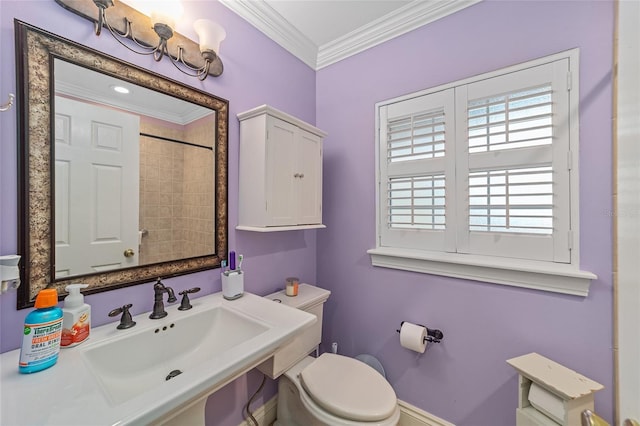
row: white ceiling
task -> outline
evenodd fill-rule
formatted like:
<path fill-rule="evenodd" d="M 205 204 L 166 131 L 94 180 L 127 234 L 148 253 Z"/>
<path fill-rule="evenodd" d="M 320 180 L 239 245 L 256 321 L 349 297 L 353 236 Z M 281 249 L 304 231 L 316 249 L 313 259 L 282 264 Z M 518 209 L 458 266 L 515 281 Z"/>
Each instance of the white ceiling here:
<path fill-rule="evenodd" d="M 117 108 L 139 115 L 144 115 L 180 125 L 185 125 L 212 113 L 210 109 L 115 78 L 56 58 L 54 63 L 55 93 L 94 103 Z M 127 94 L 114 93 L 113 86 L 123 86 L 131 91 Z"/>
<path fill-rule="evenodd" d="M 345 0 L 341 1 L 331 0 L 265 0 L 266 4 L 275 10 L 287 21 L 311 40 L 318 47 L 324 45 L 390 13 L 399 8 L 411 2 L 411 0 L 380 0 L 376 1 L 362 0 Z"/>
<path fill-rule="evenodd" d="M 482 0 L 219 0 L 226 6 L 235 12 L 312 68 L 317 70 L 422 26 L 474 4 Z"/>

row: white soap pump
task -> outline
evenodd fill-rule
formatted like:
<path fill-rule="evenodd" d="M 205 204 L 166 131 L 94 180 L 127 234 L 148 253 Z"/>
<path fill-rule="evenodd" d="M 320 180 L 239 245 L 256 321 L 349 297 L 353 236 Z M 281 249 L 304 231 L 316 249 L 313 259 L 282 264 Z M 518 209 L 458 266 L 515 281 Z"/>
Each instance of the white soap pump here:
<path fill-rule="evenodd" d="M 89 337 L 91 325 L 91 308 L 89 304 L 84 303 L 84 297 L 80 291 L 82 289 L 88 287 L 88 284 L 70 284 L 64 288 L 68 292 L 68 296 L 64 299 L 63 314 L 63 326 L 61 342 L 61 347 L 66 348 L 75 346 L 81 343 Z"/>

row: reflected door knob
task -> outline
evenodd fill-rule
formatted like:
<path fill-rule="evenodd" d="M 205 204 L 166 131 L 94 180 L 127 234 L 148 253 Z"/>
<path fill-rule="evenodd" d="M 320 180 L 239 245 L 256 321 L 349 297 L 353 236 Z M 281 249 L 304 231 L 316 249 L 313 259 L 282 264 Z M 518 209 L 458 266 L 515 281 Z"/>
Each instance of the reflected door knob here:
<path fill-rule="evenodd" d="M 135 253 L 133 249 L 129 248 L 124 251 L 124 256 L 128 258 L 128 257 L 132 257 L 136 254 Z"/>

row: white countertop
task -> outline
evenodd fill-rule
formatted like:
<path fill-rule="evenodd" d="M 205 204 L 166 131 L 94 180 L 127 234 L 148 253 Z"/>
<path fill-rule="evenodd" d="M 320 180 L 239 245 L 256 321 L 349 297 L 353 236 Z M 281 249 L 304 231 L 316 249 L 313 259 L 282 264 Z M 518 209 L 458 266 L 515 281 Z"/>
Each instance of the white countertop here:
<path fill-rule="evenodd" d="M 0 424 L 4 426 L 31 425 L 119 425 L 148 424 L 165 416 L 176 409 L 209 393 L 212 387 L 217 389 L 241 372 L 253 367 L 269 357 L 276 349 L 293 339 L 295 335 L 316 322 L 315 316 L 249 293 L 234 301 L 225 300 L 220 293 L 192 299 L 193 310 L 177 311 L 179 303 L 166 307 L 169 316 L 159 320 L 150 320 L 147 313 L 134 316 L 137 326 L 126 330 L 116 330 L 118 321 L 93 329 L 88 341 L 76 347 L 61 350 L 57 364 L 48 369 L 32 374 L 20 374 L 17 369 L 20 349 L 0 354 L 0 381 L 1 403 Z M 211 359 L 206 365 L 187 371 L 173 379 L 120 404 L 111 403 L 90 369 L 81 352 L 108 339 L 143 330 L 153 329 L 188 315 L 192 315 L 204 306 L 223 306 L 267 324 L 268 330 Z M 126 362 L 126 352 L 121 362 Z"/>

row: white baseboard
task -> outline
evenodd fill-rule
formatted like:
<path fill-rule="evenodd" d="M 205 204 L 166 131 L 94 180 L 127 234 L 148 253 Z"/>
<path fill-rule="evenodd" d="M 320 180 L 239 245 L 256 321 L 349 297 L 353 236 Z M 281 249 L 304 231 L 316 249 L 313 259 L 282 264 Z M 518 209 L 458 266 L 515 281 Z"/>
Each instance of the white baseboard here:
<path fill-rule="evenodd" d="M 399 426 L 455 426 L 454 424 L 442 419 L 401 400 L 397 400 L 400 407 L 401 414 Z"/>
<path fill-rule="evenodd" d="M 252 414 L 260 426 L 268 426 L 272 424 L 276 419 L 277 409 L 277 394 L 273 397 L 263 405 L 255 409 Z M 254 426 L 252 421 L 246 420 L 239 424 L 239 426 Z"/>
<path fill-rule="evenodd" d="M 455 426 L 454 424 L 442 419 L 401 400 L 398 400 L 401 414 L 400 419 L 399 426 Z M 260 426 L 269 426 L 276 420 L 277 408 L 277 395 L 253 411 L 253 415 Z M 245 420 L 238 426 L 253 426 L 252 422 Z"/>

